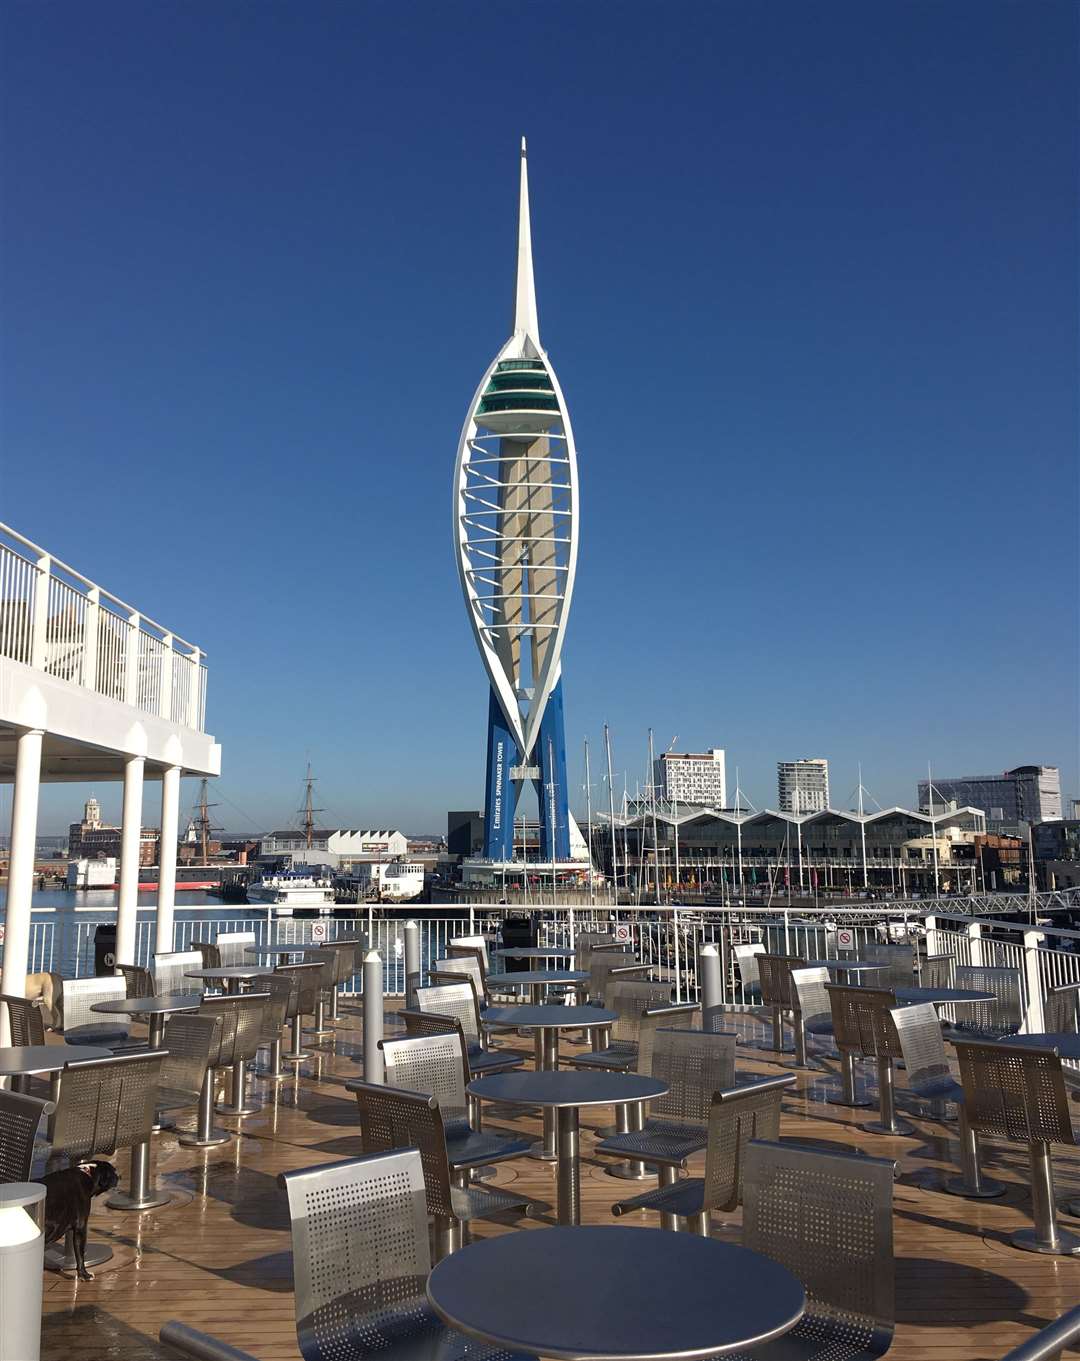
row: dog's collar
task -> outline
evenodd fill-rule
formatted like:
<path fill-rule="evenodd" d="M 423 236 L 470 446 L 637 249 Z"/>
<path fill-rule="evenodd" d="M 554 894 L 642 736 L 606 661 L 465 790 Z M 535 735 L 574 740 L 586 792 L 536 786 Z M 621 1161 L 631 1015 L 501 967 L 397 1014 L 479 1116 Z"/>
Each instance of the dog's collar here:
<path fill-rule="evenodd" d="M 94 1174 L 94 1163 L 81 1163 L 77 1165 L 77 1170 L 92 1181 Z"/>

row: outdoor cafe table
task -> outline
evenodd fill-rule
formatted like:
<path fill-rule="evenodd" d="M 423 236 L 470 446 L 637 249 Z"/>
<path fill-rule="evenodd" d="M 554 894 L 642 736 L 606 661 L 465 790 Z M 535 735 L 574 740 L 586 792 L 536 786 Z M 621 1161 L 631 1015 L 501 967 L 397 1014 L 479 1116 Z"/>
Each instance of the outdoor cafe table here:
<path fill-rule="evenodd" d="M 556 1141 L 558 1222 L 564 1225 L 580 1224 L 579 1109 L 586 1106 L 635 1104 L 660 1097 L 668 1091 L 668 1084 L 656 1078 L 625 1073 L 601 1071 L 564 1070 L 560 1071 L 526 1071 L 497 1074 L 471 1081 L 466 1090 L 474 1097 L 498 1103 L 533 1105 L 555 1112 L 557 1127 Z"/>
<path fill-rule="evenodd" d="M 313 948 L 313 944 L 294 943 L 290 944 L 268 945 L 257 945 L 245 947 L 245 953 L 256 957 L 272 959 L 277 958 L 286 959 L 294 955 L 302 955 L 306 949 Z"/>
<path fill-rule="evenodd" d="M 1080 1034 L 1069 1032 L 1040 1032 L 1012 1035 L 1004 1038 L 1002 1043 L 1024 1047 L 1056 1049 L 1063 1060 L 1080 1060 Z"/>
<path fill-rule="evenodd" d="M 59 1043 L 37 1046 L 14 1046 L 0 1048 L 0 1077 L 15 1078 L 14 1090 L 23 1090 L 25 1077 L 48 1073 L 50 1081 L 50 1099 L 54 1107 L 59 1099 L 62 1071 L 66 1063 L 81 1060 L 111 1058 L 113 1053 L 109 1048 Z M 54 1113 L 49 1116 L 47 1129 L 51 1140 L 54 1122 Z"/>
<path fill-rule="evenodd" d="M 184 976 L 215 982 L 224 982 L 226 993 L 235 994 L 240 992 L 242 982 L 264 975 L 265 971 L 264 967 L 253 965 L 231 965 L 190 971 Z"/>
<path fill-rule="evenodd" d="M 911 1004 L 929 1002 L 938 1005 L 961 1005 L 995 1001 L 995 994 L 984 990 L 977 990 L 954 988 L 946 986 L 900 986 L 893 990 L 898 1003 Z"/>
<path fill-rule="evenodd" d="M 546 1004 L 496 1007 L 489 1007 L 482 1014 L 483 1024 L 535 1030 L 535 1066 L 538 1071 L 553 1071 L 558 1069 L 559 1030 L 564 1029 L 591 1029 L 610 1026 L 617 1018 L 616 1013 L 596 1007 Z M 555 1117 L 553 1109 L 547 1107 L 544 1111 L 544 1137 L 542 1143 L 535 1146 L 532 1155 L 550 1162 L 555 1159 Z"/>
<path fill-rule="evenodd" d="M 530 986 L 530 1001 L 534 1004 L 542 1004 L 545 987 L 551 984 L 573 984 L 587 981 L 590 975 L 587 971 L 564 969 L 540 969 L 515 972 L 488 974 L 487 979 L 488 985 L 495 988 L 509 988 Z"/>
<path fill-rule="evenodd" d="M 815 959 L 792 967 L 824 968 L 832 972 L 848 975 L 853 975 L 888 970 L 891 966 L 887 961 L 873 961 L 858 959 Z"/>
<path fill-rule="evenodd" d="M 536 960 L 567 958 L 573 958 L 575 951 L 571 945 L 567 947 L 501 947 L 492 952 L 500 956 L 517 959 Z"/>
<path fill-rule="evenodd" d="M 520 1232 L 482 1240 L 442 1259 L 427 1279 L 427 1297 L 433 1309 L 447 1324 L 473 1338 L 514 1353 L 575 1361 L 686 1361 L 751 1350 L 792 1330 L 805 1311 L 805 1289 L 790 1271 L 757 1252 L 720 1240 L 650 1228 L 607 1226 L 570 1226 Z"/>

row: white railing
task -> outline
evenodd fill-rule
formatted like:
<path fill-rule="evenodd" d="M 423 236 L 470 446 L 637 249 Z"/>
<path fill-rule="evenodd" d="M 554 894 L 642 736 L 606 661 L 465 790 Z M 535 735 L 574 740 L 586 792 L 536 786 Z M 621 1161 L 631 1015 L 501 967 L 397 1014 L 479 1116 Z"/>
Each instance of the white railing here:
<path fill-rule="evenodd" d="M 178 724 L 203 732 L 205 717 L 206 671 L 201 650 L 158 624 L 0 522 L 0 655 Z"/>

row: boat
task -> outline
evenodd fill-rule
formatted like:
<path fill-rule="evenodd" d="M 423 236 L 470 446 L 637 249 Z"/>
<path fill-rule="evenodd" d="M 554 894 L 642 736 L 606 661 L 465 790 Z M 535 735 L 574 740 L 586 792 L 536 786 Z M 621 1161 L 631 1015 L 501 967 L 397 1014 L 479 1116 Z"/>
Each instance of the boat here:
<path fill-rule="evenodd" d="M 287 868 L 264 871 L 261 877 L 247 884 L 247 903 L 272 905 L 277 916 L 291 915 L 294 909 L 314 910 L 321 914 L 329 914 L 335 902 L 332 880 L 323 867 L 298 864 Z"/>

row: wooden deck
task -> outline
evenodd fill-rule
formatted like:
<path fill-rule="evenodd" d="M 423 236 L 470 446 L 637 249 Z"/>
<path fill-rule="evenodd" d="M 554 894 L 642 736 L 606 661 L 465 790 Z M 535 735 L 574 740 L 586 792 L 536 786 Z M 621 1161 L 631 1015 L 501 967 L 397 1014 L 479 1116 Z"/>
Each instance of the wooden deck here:
<path fill-rule="evenodd" d="M 361 1073 L 359 1016 L 349 1009 L 331 1044 L 304 1066 L 304 1075 L 278 1085 L 256 1084 L 264 1109 L 242 1121 L 243 1135 L 226 1146 L 200 1152 L 181 1148 L 168 1133 L 155 1138 L 158 1181 L 178 1194 L 175 1205 L 138 1215 L 113 1213 L 97 1202 L 90 1237 L 112 1243 L 115 1258 L 89 1284 L 46 1275 L 44 1361 L 148 1361 L 169 1355 L 156 1340 L 161 1322 L 174 1317 L 220 1336 L 264 1361 L 296 1361 L 289 1230 L 285 1199 L 274 1180 L 279 1172 L 358 1154 L 356 1106 L 342 1084 Z M 986 1149 L 986 1169 L 1010 1186 L 1002 1200 L 977 1202 L 954 1198 L 937 1189 L 955 1164 L 956 1148 L 931 1121 L 917 1120 L 918 1136 L 892 1139 L 863 1133 L 856 1125 L 867 1116 L 822 1103 L 823 1076 L 800 1073 L 797 1095 L 786 1101 L 783 1137 L 811 1139 L 899 1160 L 895 1196 L 897 1329 L 891 1361 L 992 1361 L 1080 1299 L 1080 1260 L 1033 1255 L 1011 1248 L 1006 1235 L 1028 1221 L 1025 1149 L 1005 1144 Z M 586 1222 L 611 1224 L 610 1203 L 634 1187 L 604 1174 L 606 1160 L 591 1157 L 592 1133 L 583 1134 L 582 1197 Z M 522 1158 L 499 1167 L 497 1182 L 519 1184 L 550 1208 L 554 1200 L 554 1174 L 548 1165 Z M 780 1071 L 754 1045 L 766 1033 L 753 1020 L 741 1018 L 748 1046 L 740 1051 L 739 1069 L 769 1073 Z M 1080 1193 L 1080 1150 L 1061 1150 L 1055 1160 L 1059 1201 Z M 548 1213 L 540 1220 L 478 1224 L 476 1236 L 539 1230 L 553 1221 Z M 536 1122 L 490 1120 L 490 1128 L 536 1129 Z M 715 1235 L 738 1237 L 738 1214 L 730 1224 L 714 1224 Z M 642 1213 L 619 1222 L 657 1225 L 656 1217 Z M 126 1153 L 117 1158 L 126 1177 Z"/>

